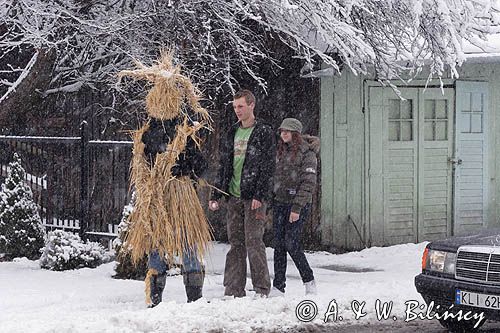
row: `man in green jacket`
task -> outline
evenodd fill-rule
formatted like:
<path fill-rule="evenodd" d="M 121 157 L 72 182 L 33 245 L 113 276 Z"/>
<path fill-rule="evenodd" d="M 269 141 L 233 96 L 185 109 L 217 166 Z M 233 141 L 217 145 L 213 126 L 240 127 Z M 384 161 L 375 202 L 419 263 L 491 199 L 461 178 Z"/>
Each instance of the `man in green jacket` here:
<path fill-rule="evenodd" d="M 220 164 L 215 185 L 219 189 L 229 194 L 227 198 L 227 226 L 228 236 L 231 247 L 227 254 L 224 275 L 225 296 L 242 297 L 246 295 L 245 289 L 247 268 L 246 261 L 247 254 L 249 259 L 252 283 L 257 296 L 267 296 L 270 291 L 270 280 L 263 237 L 265 226 L 265 202 L 271 199 L 272 181 L 275 165 L 275 155 L 274 134 L 270 126 L 265 124 L 254 116 L 255 96 L 249 90 L 242 90 L 234 95 L 233 106 L 238 121 L 220 142 Z M 223 195 L 218 191 L 214 191 L 208 208 L 216 211 L 219 207 L 219 200 Z"/>

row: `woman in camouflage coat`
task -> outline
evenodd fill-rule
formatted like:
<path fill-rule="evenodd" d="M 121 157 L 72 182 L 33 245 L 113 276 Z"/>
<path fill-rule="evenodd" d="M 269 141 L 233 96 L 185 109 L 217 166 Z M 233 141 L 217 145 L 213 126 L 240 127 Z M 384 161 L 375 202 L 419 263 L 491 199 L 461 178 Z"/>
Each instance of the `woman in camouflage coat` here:
<path fill-rule="evenodd" d="M 302 135 L 302 125 L 299 120 L 292 118 L 285 118 L 279 128 L 281 140 L 279 140 L 276 159 L 276 168 L 274 178 L 274 189 L 273 222 L 275 245 L 274 254 L 274 272 L 273 289 L 270 293 L 276 296 L 283 295 L 285 287 L 287 260 L 287 252 L 291 257 L 299 271 L 306 290 L 306 294 L 316 294 L 316 288 L 313 273 L 304 254 L 300 240 L 303 226 L 308 216 L 311 206 L 313 193 L 316 186 L 316 177 L 317 159 L 316 155 L 319 150 L 319 138 L 310 136 Z"/>

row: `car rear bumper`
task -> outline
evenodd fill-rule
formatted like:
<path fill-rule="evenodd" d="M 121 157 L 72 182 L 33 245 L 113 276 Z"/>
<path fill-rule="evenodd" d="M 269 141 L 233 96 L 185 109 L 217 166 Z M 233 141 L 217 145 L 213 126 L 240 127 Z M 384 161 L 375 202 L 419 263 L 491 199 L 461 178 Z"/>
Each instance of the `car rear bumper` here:
<path fill-rule="evenodd" d="M 469 311 L 474 310 L 478 312 L 482 312 L 490 318 L 493 319 L 500 319 L 500 311 L 469 306 L 459 305 L 455 304 L 456 291 L 457 289 L 472 292 L 495 295 L 500 295 L 500 286 L 495 286 L 457 280 L 453 278 L 440 277 L 426 274 L 420 274 L 415 277 L 415 285 L 417 290 L 428 304 L 432 301 L 434 301 L 434 306 L 439 305 L 441 309 L 448 309 L 453 305 L 453 310 L 460 310 Z"/>

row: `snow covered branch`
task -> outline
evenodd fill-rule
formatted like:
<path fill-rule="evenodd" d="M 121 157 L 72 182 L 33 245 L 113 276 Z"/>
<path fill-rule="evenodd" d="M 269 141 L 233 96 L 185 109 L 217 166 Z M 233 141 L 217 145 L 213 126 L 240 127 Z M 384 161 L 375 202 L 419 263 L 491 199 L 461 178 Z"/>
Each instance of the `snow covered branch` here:
<path fill-rule="evenodd" d="M 498 31 L 498 11 L 495 7 L 496 0 L 392 0 L 388 1 L 370 0 L 331 1 L 315 0 L 289 0 L 273 1 L 262 0 L 258 1 L 235 1 L 242 12 L 248 17 L 274 31 L 279 31 L 282 39 L 309 61 L 316 56 L 339 70 L 339 62 L 346 65 L 355 73 L 365 73 L 372 69 L 380 79 L 391 79 L 400 76 L 402 72 L 415 72 L 422 64 L 422 60 L 431 59 L 431 75 L 442 76 L 447 67 L 457 76 L 456 66 L 461 65 L 464 60 L 463 46 L 466 41 L 483 49 L 487 47 L 485 42 L 487 33 Z M 401 66 L 402 61 L 410 62 L 410 66 Z"/>
<path fill-rule="evenodd" d="M 235 90 L 242 72 L 265 88 L 266 84 L 261 71 L 264 63 L 276 67 L 269 41 L 275 38 L 280 39 L 310 64 L 320 59 L 338 70 L 347 66 L 355 73 L 373 72 L 378 78 L 385 80 L 399 77 L 404 73 L 417 73 L 425 60 L 430 62 L 431 75 L 442 76 L 447 69 L 457 76 L 456 68 L 464 61 L 463 44 L 467 42 L 485 49 L 486 34 L 498 31 L 500 17 L 496 0 L 229 0 L 222 1 L 204 0 L 139 1 L 129 0 L 110 2 L 65 0 L 0 0 L 0 88 L 8 89 L 3 98 L 15 89 L 16 84 L 7 84 L 22 79 L 29 65 L 21 73 L 10 64 L 17 54 L 43 49 L 54 49 L 57 55 L 51 85 L 46 93 L 77 90 L 84 86 L 92 87 L 113 86 L 118 71 L 132 67 L 134 59 L 148 64 L 156 58 L 161 48 L 172 47 L 184 68 L 199 85 L 213 91 L 224 89 Z"/>
<path fill-rule="evenodd" d="M 20 84 L 28 75 L 36 62 L 38 56 L 38 52 L 36 52 L 28 63 L 25 68 L 14 83 L 10 84 L 9 85 L 8 83 L 9 87 L 7 91 L 4 95 L 0 97 L 0 104 L 3 100 L 7 99 L 10 94 L 13 93 Z M 6 84 L 4 83 L 2 82 L 2 84 Z"/>

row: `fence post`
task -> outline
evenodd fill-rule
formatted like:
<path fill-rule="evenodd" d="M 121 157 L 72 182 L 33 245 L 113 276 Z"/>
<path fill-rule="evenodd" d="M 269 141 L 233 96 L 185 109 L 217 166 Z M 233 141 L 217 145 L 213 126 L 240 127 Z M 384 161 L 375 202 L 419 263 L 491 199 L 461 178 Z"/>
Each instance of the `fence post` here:
<path fill-rule="evenodd" d="M 81 139 L 80 144 L 80 225 L 79 234 L 82 239 L 87 239 L 86 232 L 88 229 L 89 222 L 88 219 L 88 167 L 87 154 L 88 136 L 87 129 L 88 123 L 84 120 L 80 125 L 80 135 Z"/>

